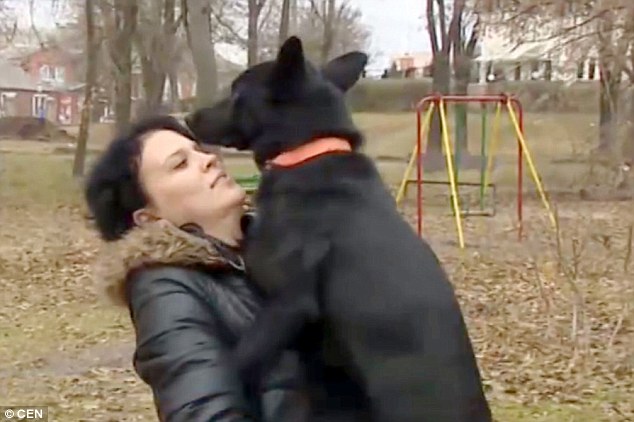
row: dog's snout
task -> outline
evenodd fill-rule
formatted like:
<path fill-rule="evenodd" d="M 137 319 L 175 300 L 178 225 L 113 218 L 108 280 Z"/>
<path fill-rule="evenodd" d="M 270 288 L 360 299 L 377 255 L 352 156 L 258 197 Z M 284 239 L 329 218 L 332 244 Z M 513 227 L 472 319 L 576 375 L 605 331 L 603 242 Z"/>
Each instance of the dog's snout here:
<path fill-rule="evenodd" d="M 190 113 L 184 117 L 185 124 L 186 124 L 191 130 L 196 120 L 195 116 L 195 113 Z"/>

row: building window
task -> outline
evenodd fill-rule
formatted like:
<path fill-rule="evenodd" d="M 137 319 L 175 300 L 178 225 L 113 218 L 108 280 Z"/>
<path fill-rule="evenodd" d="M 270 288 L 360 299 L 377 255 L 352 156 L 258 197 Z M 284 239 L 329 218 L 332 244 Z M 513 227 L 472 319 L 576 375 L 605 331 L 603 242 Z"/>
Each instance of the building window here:
<path fill-rule="evenodd" d="M 51 80 L 52 78 L 52 70 L 50 66 L 45 64 L 40 67 L 39 71 L 40 75 L 40 79 L 44 81 Z"/>
<path fill-rule="evenodd" d="M 595 80 L 596 70 L 596 62 L 593 60 L 592 59 L 589 63 L 588 74 L 588 79 L 591 80 Z"/>
<path fill-rule="evenodd" d="M 522 63 L 518 62 L 515 63 L 514 72 L 514 80 L 517 81 L 521 81 L 522 79 Z"/>
<path fill-rule="evenodd" d="M 65 81 L 65 68 L 61 66 L 57 66 L 53 69 L 55 69 L 55 73 L 54 78 L 57 82 L 64 83 Z"/>
<path fill-rule="evenodd" d="M 163 90 L 163 94 L 162 101 L 166 102 L 169 101 L 171 94 L 171 83 L 169 78 L 165 78 L 164 83 Z"/>
<path fill-rule="evenodd" d="M 14 92 L 2 92 L 0 95 L 0 117 L 10 116 L 14 114 L 13 104 L 13 100 L 18 95 Z"/>
<path fill-rule="evenodd" d="M 545 63 L 544 75 L 544 79 L 547 81 L 551 81 L 552 80 L 553 68 L 552 61 L 550 60 L 546 60 Z"/>
<path fill-rule="evenodd" d="M 32 115 L 36 117 L 46 117 L 46 104 L 48 96 L 47 94 L 34 94 L 32 98 Z"/>
<path fill-rule="evenodd" d="M 538 80 L 541 76 L 541 64 L 539 60 L 531 60 L 530 65 L 530 79 L 533 80 Z"/>

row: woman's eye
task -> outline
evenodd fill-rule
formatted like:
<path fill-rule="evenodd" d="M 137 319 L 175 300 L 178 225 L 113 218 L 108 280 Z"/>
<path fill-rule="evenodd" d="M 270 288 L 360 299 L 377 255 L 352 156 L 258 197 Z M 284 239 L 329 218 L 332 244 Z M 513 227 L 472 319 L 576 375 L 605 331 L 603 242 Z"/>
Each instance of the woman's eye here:
<path fill-rule="evenodd" d="M 185 168 L 187 164 L 187 160 L 185 159 L 184 159 L 180 161 L 179 162 L 174 168 L 175 169 L 180 169 Z"/>

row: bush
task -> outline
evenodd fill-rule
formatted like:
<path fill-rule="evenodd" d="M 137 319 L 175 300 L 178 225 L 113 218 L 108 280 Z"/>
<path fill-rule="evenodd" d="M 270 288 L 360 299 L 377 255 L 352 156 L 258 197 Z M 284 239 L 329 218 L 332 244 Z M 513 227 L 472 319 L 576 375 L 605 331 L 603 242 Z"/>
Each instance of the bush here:
<path fill-rule="evenodd" d="M 520 100 L 527 111 L 540 112 L 596 112 L 598 106 L 599 86 L 598 82 L 575 82 L 571 86 L 559 81 L 506 81 L 493 85 L 498 91 L 516 95 Z"/>
<path fill-rule="evenodd" d="M 485 85 L 471 84 L 469 88 L 470 94 L 496 94 L 504 92 L 518 97 L 527 111 L 538 112 L 597 112 L 599 89 L 598 82 L 577 82 L 570 85 L 557 81 L 503 81 Z M 432 85 L 430 79 L 387 79 L 383 80 L 363 80 L 348 93 L 348 103 L 353 112 L 396 112 L 411 111 L 422 98 L 432 93 Z"/>
<path fill-rule="evenodd" d="M 353 112 L 400 112 L 413 110 L 415 106 L 422 98 L 431 93 L 431 81 L 424 79 L 393 79 L 371 80 L 367 79 L 361 81 L 350 90 L 347 95 L 348 104 Z"/>
<path fill-rule="evenodd" d="M 580 81 L 570 85 L 557 81 L 502 81 L 489 84 L 471 84 L 468 91 L 473 95 L 506 93 L 518 96 L 526 111 L 537 112 L 598 112 L 599 82 Z M 411 79 L 392 78 L 376 80 L 363 79 L 347 93 L 347 102 L 352 112 L 375 112 L 388 113 L 413 111 L 417 103 L 423 98 L 432 93 L 432 84 L 430 79 Z M 195 98 L 182 99 L 183 110 L 192 111 L 195 103 Z"/>

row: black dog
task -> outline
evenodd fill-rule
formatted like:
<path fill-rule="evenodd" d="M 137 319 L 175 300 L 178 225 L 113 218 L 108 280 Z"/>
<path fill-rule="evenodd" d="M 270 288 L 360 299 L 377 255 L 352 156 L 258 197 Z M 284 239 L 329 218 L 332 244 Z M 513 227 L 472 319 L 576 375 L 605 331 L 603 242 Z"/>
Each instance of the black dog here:
<path fill-rule="evenodd" d="M 346 107 L 344 93 L 357 82 L 368 59 L 364 53 L 354 52 L 338 57 L 319 70 L 305 59 L 300 39 L 291 36 L 282 47 L 276 60 L 250 67 L 232 83 L 231 96 L 208 108 L 200 109 L 185 120 L 202 141 L 254 152 L 256 162 L 265 169 L 256 199 L 259 222 L 251 233 L 245 258 L 254 280 L 275 296 L 237 348 L 237 356 L 246 374 L 268 367 L 283 349 L 308 339 L 313 328 L 320 326 L 344 357 L 347 371 L 358 380 L 371 402 L 373 420 L 401 422 L 478 422 L 491 420 L 474 353 L 453 288 L 431 248 L 419 238 L 398 213 L 393 200 L 372 161 L 358 151 L 363 139 Z"/>

